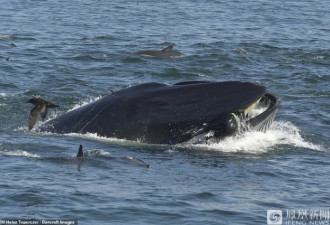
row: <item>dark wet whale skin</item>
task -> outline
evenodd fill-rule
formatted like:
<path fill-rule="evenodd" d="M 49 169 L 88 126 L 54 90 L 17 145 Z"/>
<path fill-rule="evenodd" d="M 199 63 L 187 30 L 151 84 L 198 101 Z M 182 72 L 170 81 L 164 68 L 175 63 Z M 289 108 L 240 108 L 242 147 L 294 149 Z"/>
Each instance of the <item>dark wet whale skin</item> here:
<path fill-rule="evenodd" d="M 196 135 L 210 130 L 217 129 L 230 113 L 246 107 L 261 97 L 267 92 L 267 88 L 252 83 L 231 81 L 227 82 L 189 82 L 173 85 L 169 85 L 158 83 L 148 83 L 124 89 L 116 92 L 75 110 L 69 112 L 57 118 L 46 123 L 38 129 L 42 132 L 50 132 L 62 134 L 69 133 L 96 133 L 100 136 L 139 141 L 147 143 L 177 143 L 187 141 Z"/>

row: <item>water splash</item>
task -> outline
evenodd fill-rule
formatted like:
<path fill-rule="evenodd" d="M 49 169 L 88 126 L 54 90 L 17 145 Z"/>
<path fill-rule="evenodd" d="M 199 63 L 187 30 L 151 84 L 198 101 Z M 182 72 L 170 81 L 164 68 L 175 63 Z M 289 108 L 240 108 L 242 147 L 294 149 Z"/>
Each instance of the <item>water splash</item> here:
<path fill-rule="evenodd" d="M 266 133 L 253 131 L 246 132 L 242 135 L 229 137 L 216 143 L 200 144 L 194 145 L 201 149 L 211 150 L 225 152 L 240 152 L 256 154 L 264 153 L 274 149 L 277 145 L 287 145 L 300 148 L 305 148 L 313 150 L 321 151 L 322 147 L 309 142 L 304 140 L 299 129 L 290 122 L 280 121 L 274 121 L 274 122 L 270 129 Z"/>
<path fill-rule="evenodd" d="M 6 151 L 1 151 L 1 154 L 9 156 L 16 156 L 25 157 L 40 158 L 40 156 L 36 154 L 33 154 L 23 150 L 14 150 L 8 151 L 10 150 L 4 150 Z"/>
<path fill-rule="evenodd" d="M 64 134 L 64 136 L 77 137 L 89 139 L 94 140 L 96 140 L 108 142 L 115 142 L 119 143 L 128 142 L 132 142 L 125 139 L 111 138 L 100 136 L 96 133 L 87 133 L 83 134 L 77 133 L 67 133 L 69 134 Z M 54 135 L 54 133 L 50 133 L 44 132 L 44 134 L 47 134 Z"/>
<path fill-rule="evenodd" d="M 87 157 L 110 157 L 111 155 L 111 153 L 103 150 L 93 149 L 95 150 L 89 150 L 84 152 L 86 158 Z"/>
<path fill-rule="evenodd" d="M 324 149 L 322 146 L 314 144 L 305 140 L 301 134 L 301 132 L 298 127 L 291 123 L 286 121 L 274 121 L 270 129 L 266 133 L 254 131 L 249 131 L 240 135 L 228 137 L 220 141 L 203 144 L 196 144 L 189 142 L 176 145 L 174 147 L 192 148 L 200 150 L 207 150 L 231 153 L 240 152 L 245 153 L 258 154 L 267 152 L 273 150 L 280 145 L 284 145 L 299 148 L 304 148 L 318 151 L 322 151 Z M 85 138 L 100 141 L 116 143 L 120 145 L 147 146 L 151 144 L 145 144 L 145 143 L 115 138 L 102 137 L 95 133 L 78 134 L 77 133 L 64 134 L 67 136 Z M 46 134 L 55 135 L 52 133 L 43 133 Z"/>
<path fill-rule="evenodd" d="M 67 111 L 69 112 L 84 106 L 91 103 L 96 101 L 100 99 L 101 97 L 102 99 L 102 96 L 98 96 L 98 97 L 88 99 L 88 100 L 83 101 L 76 104 L 70 109 Z"/>

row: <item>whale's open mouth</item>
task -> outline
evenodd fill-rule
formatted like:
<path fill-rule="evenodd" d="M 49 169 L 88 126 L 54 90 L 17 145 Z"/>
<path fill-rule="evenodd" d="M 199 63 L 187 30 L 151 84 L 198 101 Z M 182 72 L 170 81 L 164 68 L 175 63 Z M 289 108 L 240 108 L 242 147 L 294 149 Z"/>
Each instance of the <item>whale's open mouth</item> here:
<path fill-rule="evenodd" d="M 275 118 L 279 104 L 280 104 L 280 99 L 279 99 L 275 96 L 273 94 L 267 93 L 267 94 L 263 96 L 250 112 L 248 112 L 245 118 L 246 124 L 250 129 L 264 132 L 269 129 Z"/>
<path fill-rule="evenodd" d="M 210 121 L 204 129 L 200 129 L 197 133 L 196 130 L 193 138 L 189 140 L 189 142 L 196 143 L 200 143 L 209 140 L 217 139 L 221 139 L 229 136 L 236 135 L 240 134 L 244 132 L 253 130 L 256 131 L 265 132 L 269 129 L 275 118 L 276 114 L 280 101 L 277 97 L 270 93 L 266 93 L 266 94 L 257 100 L 245 107 L 230 113 L 221 114 L 217 119 Z"/>
<path fill-rule="evenodd" d="M 239 131 L 254 130 L 264 132 L 269 128 L 274 120 L 280 100 L 272 94 L 268 93 L 247 107 L 232 113 L 231 114 L 236 124 L 237 130 L 234 132 Z M 232 121 L 227 121 L 230 122 Z"/>

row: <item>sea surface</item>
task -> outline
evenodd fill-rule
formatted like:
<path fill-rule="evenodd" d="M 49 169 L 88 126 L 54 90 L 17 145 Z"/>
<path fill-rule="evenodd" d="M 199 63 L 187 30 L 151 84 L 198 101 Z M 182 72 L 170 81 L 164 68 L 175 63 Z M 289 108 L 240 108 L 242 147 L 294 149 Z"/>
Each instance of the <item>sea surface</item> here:
<path fill-rule="evenodd" d="M 49 219 L 76 220 L 80 224 L 267 224 L 267 210 L 282 210 L 283 223 L 293 221 L 286 213 L 301 210 L 330 210 L 330 2 L 318 0 L 270 1 L 259 0 L 207 1 L 202 0 L 154 1 L 44 0 L 2 1 L 0 12 L 0 219 Z M 45 121 L 38 120 L 36 127 L 51 119 L 120 89 L 147 82 L 160 82 L 169 84 L 193 80 L 224 81 L 249 81 L 265 86 L 282 100 L 275 121 L 267 133 L 251 132 L 208 144 L 150 145 L 136 142 L 100 137 L 94 134 L 76 134 L 62 135 L 39 133 L 34 129 L 28 132 L 28 117 L 33 105 L 26 103 L 31 97 L 41 97 L 61 106 L 50 110 Z M 175 43 L 174 50 L 185 55 L 179 58 L 158 58 L 138 56 L 132 52 L 153 49 L 160 50 Z M 81 161 L 75 158 L 81 143 L 89 157 Z M 330 223 L 326 217 L 321 221 Z"/>

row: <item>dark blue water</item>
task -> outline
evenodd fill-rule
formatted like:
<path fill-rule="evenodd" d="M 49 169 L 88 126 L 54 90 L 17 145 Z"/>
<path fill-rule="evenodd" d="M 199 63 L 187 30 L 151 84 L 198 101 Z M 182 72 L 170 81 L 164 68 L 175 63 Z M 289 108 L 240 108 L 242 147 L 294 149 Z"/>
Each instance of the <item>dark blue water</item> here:
<path fill-rule="evenodd" d="M 266 224 L 266 214 L 268 209 L 330 209 L 330 182 L 328 178 L 330 169 L 330 86 L 330 3 L 326 1 L 187 1 L 143 1 L 139 2 L 115 1 L 27 1 L 2 1 L 0 12 L 0 218 L 37 219 L 77 219 L 79 224 Z M 137 84 L 154 81 L 171 84 L 189 80 L 201 80 L 222 81 L 232 80 L 256 82 L 267 87 L 282 100 L 275 122 L 267 133 L 252 132 L 207 145 L 184 144 L 173 146 L 159 146 L 99 137 L 93 134 L 53 135 L 27 131 L 27 119 L 32 105 L 24 103 L 32 97 L 41 97 L 60 105 L 58 109 L 49 111 L 48 120 L 114 91 Z M 186 57 L 165 59 L 136 56 L 132 52 L 148 49 L 162 49 L 173 43 L 176 50 Z M 78 161 L 74 158 L 80 143 L 89 155 L 88 159 Z M 137 158 L 152 166 L 148 168 L 125 156 Z M 44 122 L 38 121 L 36 127 Z"/>

